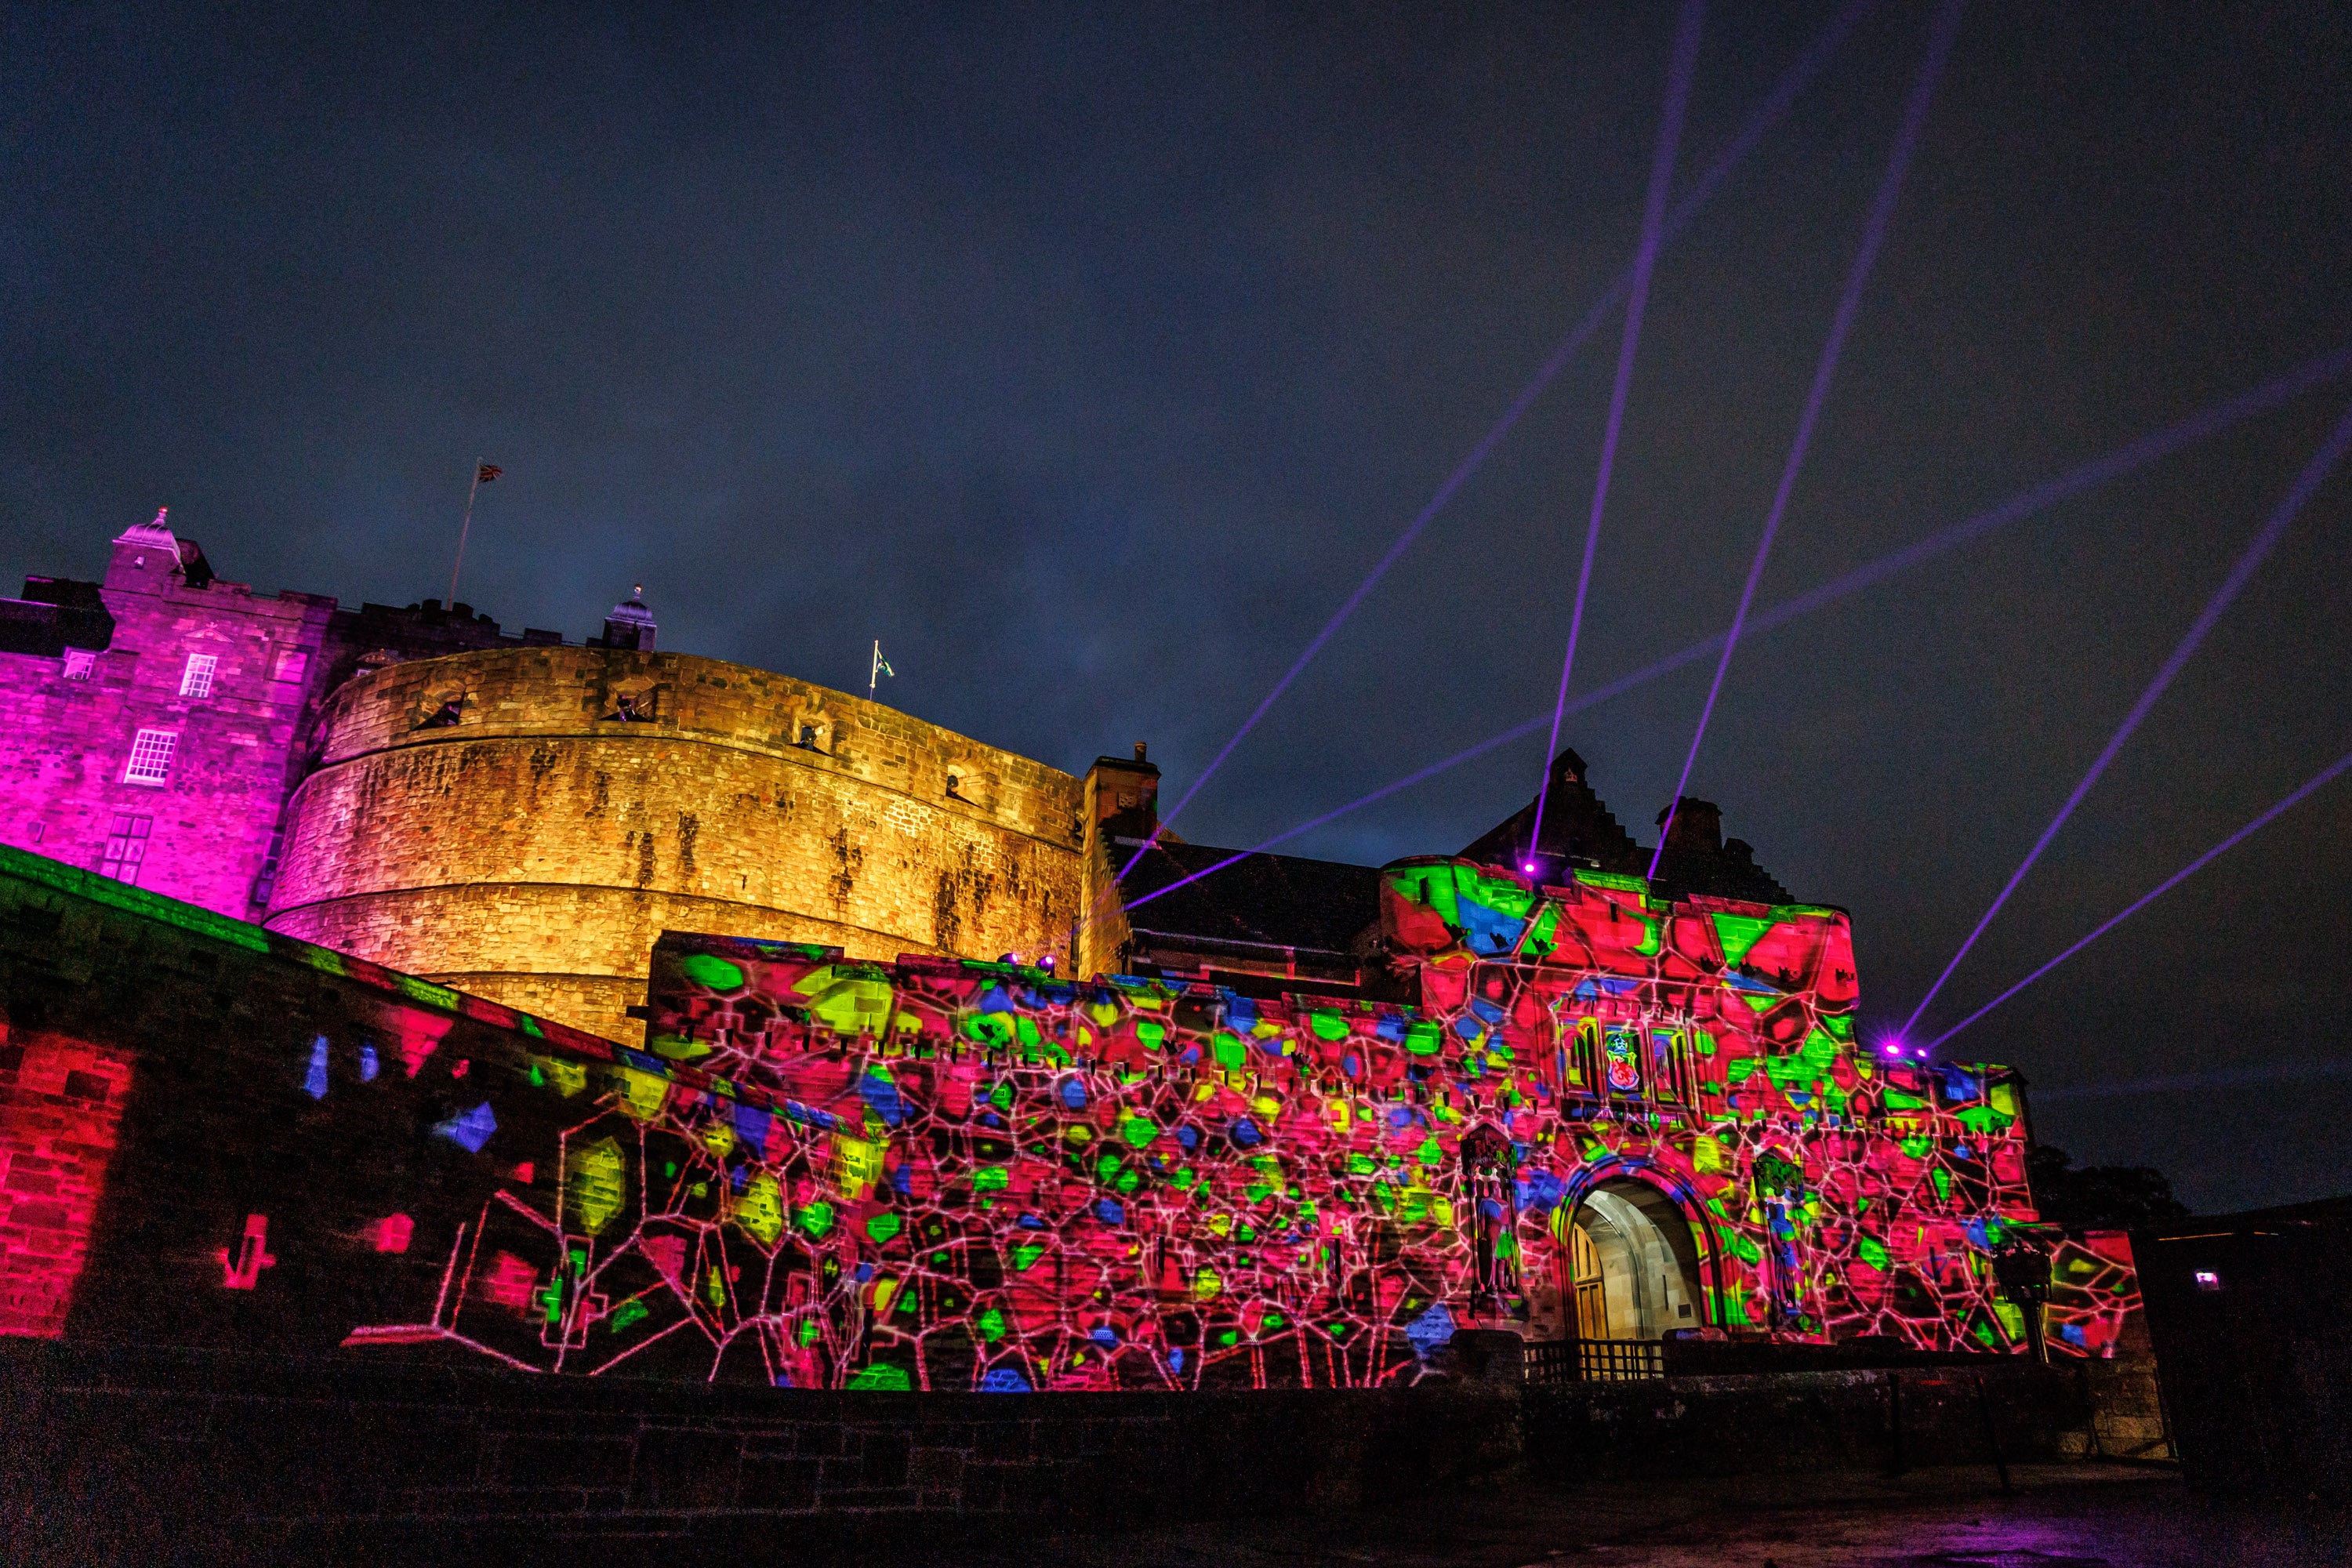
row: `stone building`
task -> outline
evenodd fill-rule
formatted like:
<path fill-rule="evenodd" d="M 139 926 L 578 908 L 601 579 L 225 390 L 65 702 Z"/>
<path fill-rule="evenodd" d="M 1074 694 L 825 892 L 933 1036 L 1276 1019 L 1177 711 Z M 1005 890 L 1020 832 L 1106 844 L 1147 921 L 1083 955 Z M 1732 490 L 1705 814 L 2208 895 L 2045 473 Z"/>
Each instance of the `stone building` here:
<path fill-rule="evenodd" d="M 609 647 L 499 649 L 409 662 L 362 673 L 333 692 L 320 719 L 317 762 L 292 794 L 285 855 L 266 920 L 269 927 L 619 1038 L 634 1031 L 625 1011 L 643 1000 L 647 953 L 666 928 L 835 945 L 857 957 L 1067 955 L 1081 901 L 1079 779 L 926 723 L 877 703 L 740 665 L 680 654 Z"/>
<path fill-rule="evenodd" d="M 25 853 L 0 848 L 0 1335 L 294 1360 L 320 1355 L 812 1388 L 963 1390 L 1382 1386 L 1444 1373 L 1458 1329 L 1516 1331 L 1547 1375 L 1647 1376 L 1746 1340 L 2023 1351 L 2032 1329 L 1990 1268 L 1990 1249 L 2030 1220 L 2022 1085 L 2006 1068 L 1881 1060 L 1852 1040 L 1854 973 L 1842 914 L 1696 897 L 1667 904 L 1610 872 L 1549 885 L 1450 858 L 1402 862 L 1381 873 L 1381 929 L 1416 982 L 1406 1005 L 1297 994 L 1265 1002 L 1200 982 L 1116 975 L 1080 984 L 1034 967 L 922 956 L 860 963 L 828 947 L 667 931 L 656 950 L 639 1049 Z M 2053 1251 L 2053 1349 L 2101 1358 L 2123 1344 L 2137 1300 L 2122 1237 L 2044 1235 Z"/>
<path fill-rule="evenodd" d="M 624 600 L 581 645 L 538 627 L 512 636 L 467 605 L 340 607 L 332 597 L 229 583 L 162 515 L 119 536 L 102 582 L 31 577 L 22 601 L 0 601 L 0 716 L 20 740 L 0 761 L 0 843 L 541 1012 L 610 1037 L 627 1037 L 653 942 L 667 926 L 840 945 L 854 957 L 892 958 L 904 952 L 1071 963 L 1088 929 L 1081 907 L 1094 801 L 1116 814 L 1120 793 L 859 698 L 780 675 L 656 648 L 656 619 L 640 597 Z"/>
<path fill-rule="evenodd" d="M 0 601 L 0 716 L 15 740 L 0 757 L 0 841 L 235 917 L 258 920 L 268 905 L 288 795 L 306 764 L 324 697 L 362 668 L 462 649 L 562 643 L 561 634 L 535 629 L 512 637 L 466 605 L 339 608 L 333 597 L 288 591 L 271 595 L 218 577 L 198 542 L 175 536 L 163 512 L 115 538 L 102 582 L 31 576 L 23 601 Z"/>
<path fill-rule="evenodd" d="M 1197 845 L 1161 829 L 1155 809 L 1159 773 L 1139 749 L 1135 760 L 1098 758 L 1088 782 L 1101 843 L 1089 860 L 1091 919 L 1080 934 L 1078 972 L 1145 973 L 1211 983 L 1263 998 L 1295 993 L 1390 1001 L 1411 1001 L 1414 984 L 1387 952 L 1379 930 L 1380 873 L 1377 868 Z M 1462 849 L 1460 858 L 1564 883 L 1580 870 L 1647 879 L 1653 856 L 1624 829 L 1588 781 L 1585 760 L 1570 749 L 1553 761 L 1539 847 L 1530 843 L 1538 805 L 1535 798 Z M 1724 840 L 1718 805 L 1686 796 L 1655 819 L 1667 839 L 1653 887 L 1660 898 L 1727 898 L 1772 907 L 1797 901 L 1740 839 Z"/>
<path fill-rule="evenodd" d="M 278 1350 L 290 1347 L 822 1387 L 1006 1389 L 1392 1384 L 1442 1368 L 1437 1348 L 1468 1324 L 1576 1351 L 1587 1377 L 1663 1372 L 1668 1342 L 1855 1340 L 2006 1352 L 2032 1338 L 1992 1261 L 2033 1219 L 2022 1080 L 2001 1067 L 1906 1061 L 1856 1040 L 1857 977 L 1845 913 L 1795 901 L 1702 800 L 1659 814 L 1664 852 L 1643 850 L 1564 752 L 1535 801 L 1454 855 L 1363 867 L 1192 844 L 1163 831 L 1146 747 L 1073 774 L 794 678 L 659 648 L 654 613 L 632 595 L 582 645 L 430 601 L 403 610 L 227 584 L 160 518 L 119 538 L 102 583 L 37 579 L 0 611 L 0 704 L 19 739 L 0 772 L 0 1331 Z M 2061 1345 L 2105 1355 L 2135 1310 L 2127 1246 L 2082 1237 L 2058 1247 Z"/>

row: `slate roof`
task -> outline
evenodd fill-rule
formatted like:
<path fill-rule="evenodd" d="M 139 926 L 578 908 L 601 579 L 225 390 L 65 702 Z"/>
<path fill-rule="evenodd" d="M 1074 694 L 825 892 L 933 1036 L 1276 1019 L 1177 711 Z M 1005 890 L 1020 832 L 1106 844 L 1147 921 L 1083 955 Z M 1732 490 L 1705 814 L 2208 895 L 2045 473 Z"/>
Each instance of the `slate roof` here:
<path fill-rule="evenodd" d="M 1541 844 L 1529 847 L 1537 805 L 1535 798 L 1460 851 L 1463 858 L 1518 871 L 1532 855 L 1540 877 L 1558 881 L 1572 865 L 1583 864 L 1602 871 L 1644 877 L 1650 870 L 1653 851 L 1638 844 L 1587 782 L 1587 763 L 1575 751 L 1567 749 L 1555 758 L 1544 808 Z M 1743 840 L 1720 838 L 1720 811 L 1714 804 L 1686 797 L 1657 870 L 1655 890 L 1669 899 L 1703 895 L 1778 905 L 1797 901 L 1791 893 L 1755 860 L 1752 848 Z"/>
<path fill-rule="evenodd" d="M 1379 920 L 1379 871 L 1376 868 L 1267 854 L 1252 854 L 1223 869 L 1136 908 L 1138 900 L 1230 858 L 1237 852 L 1210 846 L 1162 841 L 1155 845 L 1120 883 L 1131 927 L 1139 934 L 1349 955 L 1359 935 Z M 1140 840 L 1118 837 L 1109 841 L 1121 863 L 1132 857 Z"/>

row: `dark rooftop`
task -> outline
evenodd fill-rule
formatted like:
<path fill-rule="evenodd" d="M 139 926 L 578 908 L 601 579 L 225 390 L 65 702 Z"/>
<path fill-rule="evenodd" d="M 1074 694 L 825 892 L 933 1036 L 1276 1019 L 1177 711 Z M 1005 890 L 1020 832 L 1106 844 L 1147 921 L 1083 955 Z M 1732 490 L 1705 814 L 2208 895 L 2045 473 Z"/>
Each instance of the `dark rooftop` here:
<path fill-rule="evenodd" d="M 1267 854 L 1249 854 L 1223 870 L 1136 907 L 1139 901 L 1234 856 L 1233 850 L 1195 844 L 1167 842 L 1163 837 L 1120 882 L 1131 927 L 1138 933 L 1255 948 L 1345 955 L 1353 952 L 1358 937 L 1379 921 L 1379 873 L 1376 868 Z M 1124 837 L 1112 840 L 1125 858 L 1141 841 Z"/>

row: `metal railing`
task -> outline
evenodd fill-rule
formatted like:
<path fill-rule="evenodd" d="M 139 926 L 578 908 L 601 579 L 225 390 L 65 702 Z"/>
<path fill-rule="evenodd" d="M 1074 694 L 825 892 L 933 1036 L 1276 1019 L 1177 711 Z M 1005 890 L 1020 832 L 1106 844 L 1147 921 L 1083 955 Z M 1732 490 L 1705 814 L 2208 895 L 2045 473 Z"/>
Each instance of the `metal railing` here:
<path fill-rule="evenodd" d="M 1615 1341 L 1580 1340 L 1577 1342 L 1578 1378 L 1586 1381 L 1632 1381 L 1664 1378 L 1665 1371 L 1662 1342 L 1654 1341 Z"/>
<path fill-rule="evenodd" d="M 1526 1382 L 1538 1384 L 1563 1384 L 1576 1380 L 1576 1341 L 1538 1341 L 1526 1342 L 1523 1347 L 1523 1363 Z"/>
<path fill-rule="evenodd" d="M 1531 1384 L 1559 1384 L 1576 1381 L 1637 1381 L 1664 1378 L 1665 1372 L 1662 1343 L 1652 1341 L 1565 1340 L 1528 1342 L 1523 1351 L 1526 1380 Z"/>

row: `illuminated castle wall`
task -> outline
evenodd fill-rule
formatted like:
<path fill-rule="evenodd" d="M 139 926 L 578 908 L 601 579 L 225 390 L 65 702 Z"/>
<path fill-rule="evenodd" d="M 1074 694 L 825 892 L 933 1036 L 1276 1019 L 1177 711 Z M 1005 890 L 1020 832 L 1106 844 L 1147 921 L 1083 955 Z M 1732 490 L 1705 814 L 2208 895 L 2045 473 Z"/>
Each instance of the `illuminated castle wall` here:
<path fill-rule="evenodd" d="M 102 583 L 29 578 L 24 601 L 0 601 L 0 716 L 16 740 L 0 756 L 0 843 L 436 978 L 618 1038 L 634 1037 L 648 950 L 666 926 L 835 943 L 863 958 L 912 952 L 1070 960 L 1093 798 L 1080 779 L 868 701 L 760 670 L 656 650 L 654 617 L 637 599 L 622 603 L 584 647 L 537 627 L 511 636 L 467 605 L 340 608 L 331 597 L 229 583 L 160 516 L 116 539 Z"/>
<path fill-rule="evenodd" d="M 258 911 L 279 807 L 298 763 L 307 710 L 316 698 L 334 601 L 300 594 L 263 595 L 215 577 L 194 542 L 177 539 L 159 519 L 117 537 L 102 584 L 31 579 L 22 608 L 85 598 L 83 636 L 47 636 L 30 615 L 10 617 L 32 636 L 0 647 L 0 716 L 10 740 L 0 751 L 0 841 L 245 918 Z"/>
<path fill-rule="evenodd" d="M 1883 1066 L 1851 1043 L 1853 961 L 1843 914 L 1712 900 L 1661 908 L 1630 879 L 1601 874 L 1554 889 L 1455 861 L 1392 867 L 1382 891 L 1391 945 L 1420 957 L 1420 1007 L 1255 1001 L 1228 991 L 1125 978 L 1082 985 L 975 964 L 844 965 L 835 955 L 673 933 L 656 955 L 651 1052 L 719 1074 L 731 1093 L 620 1101 L 566 1132 L 562 1166 L 593 1204 L 574 1253 L 581 1300 L 629 1289 L 647 1331 L 683 1332 L 723 1359 L 755 1345 L 768 1371 L 793 1381 L 877 1386 L 1194 1386 L 1209 1382 L 1361 1384 L 1410 1377 L 1458 1324 L 1502 1321 L 1545 1339 L 1570 1332 L 1572 1219 L 1595 1202 L 1652 1203 L 1686 1228 L 1692 1328 L 1813 1340 L 1880 1333 L 1927 1348 L 2010 1349 L 2025 1326 L 1992 1279 L 1987 1250 L 2032 1212 L 2024 1182 L 2021 1089 L 2004 1068 Z M 2062 1348 L 2105 1354 L 2130 1306 L 2128 1253 L 2115 1237 L 2065 1247 L 2053 1331 Z M 639 1285 L 688 1267 L 740 1285 L 727 1300 Z M 565 1365 L 572 1346 L 550 1339 L 518 1360 Z M 586 1308 L 577 1345 L 597 1351 Z"/>
<path fill-rule="evenodd" d="M 361 675 L 333 694 L 320 724 L 319 763 L 295 793 L 268 926 L 620 1039 L 639 1032 L 624 1012 L 644 1000 L 646 957 L 663 929 L 703 930 L 838 945 L 853 955 L 1043 953 L 1064 949 L 1080 906 L 1081 785 L 1077 778 L 865 700 L 765 671 L 696 657 L 609 647 L 499 649 L 399 664 Z"/>
<path fill-rule="evenodd" d="M 1540 1322 L 1563 1279 L 1563 1242 L 1606 1195 L 1654 1194 L 1689 1226 L 1699 1327 L 1792 1340 L 1887 1332 L 1917 1345 L 2013 1348 L 2020 1322 L 1991 1285 L 1985 1249 L 2026 1207 L 2017 1087 L 2000 1068 L 1881 1068 L 1843 1038 L 1851 982 L 1843 918 L 1817 909 L 1658 907 L 1606 882 L 1543 890 L 1449 861 L 1395 868 L 1384 891 L 1392 935 L 1423 953 L 1423 1007 L 1255 1002 L 1215 988 L 1124 978 L 1074 985 L 1032 969 L 929 957 L 858 965 L 821 949 L 671 934 L 657 952 L 647 1049 L 634 1049 L 30 856 L 0 849 L 1 1331 L 87 1340 L 497 1362 L 551 1370 L 859 1387 L 1086 1388 L 1380 1384 L 1418 1378 L 1458 1324 Z M 2104 1354 L 2137 1299 L 2119 1237 L 2063 1246 L 2052 1318 L 2058 1349 Z"/>
<path fill-rule="evenodd" d="M 2028 1219 L 2021 1085 L 2006 1069 L 1876 1061 L 1853 1039 L 1857 978 L 1844 915 L 1794 902 L 1703 803 L 1685 803 L 1654 885 L 1628 869 L 1648 861 L 1563 752 L 1542 842 L 1524 811 L 1457 858 L 1364 868 L 1261 856 L 1192 885 L 1225 851 L 1150 839 L 1158 776 L 1140 748 L 1076 778 L 860 700 L 738 665 L 654 650 L 652 615 L 630 600 L 584 647 L 429 604 L 400 612 L 228 584 L 160 521 L 121 536 L 104 584 L 37 580 L 0 609 L 0 700 L 26 740 L 0 766 L 0 889 L 16 912 L 0 931 L 0 1331 L 494 1358 L 534 1367 L 888 1388 L 1371 1384 L 1416 1377 L 1459 1323 L 1510 1324 L 1533 1337 L 1654 1342 L 1670 1332 L 2010 1349 L 2023 1321 L 1991 1281 L 1990 1249 Z M 2062 1250 L 2059 1346 L 2103 1355 L 2135 1299 L 2120 1237 Z M 987 961 L 1004 952 L 1059 958 L 1061 973 Z"/>

